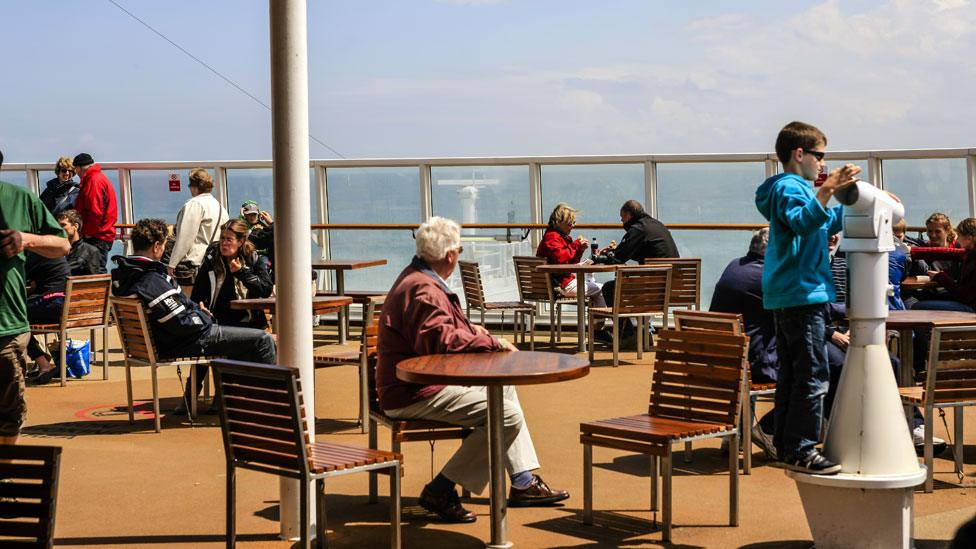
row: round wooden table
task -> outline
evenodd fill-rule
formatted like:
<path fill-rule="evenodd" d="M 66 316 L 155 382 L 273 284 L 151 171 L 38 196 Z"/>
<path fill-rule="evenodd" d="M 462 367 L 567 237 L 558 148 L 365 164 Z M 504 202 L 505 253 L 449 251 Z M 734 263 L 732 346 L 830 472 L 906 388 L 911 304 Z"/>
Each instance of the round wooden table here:
<path fill-rule="evenodd" d="M 490 504 L 491 536 L 487 547 L 511 547 L 512 543 L 507 540 L 506 521 L 505 469 L 503 458 L 503 427 L 504 407 L 503 386 L 541 384 L 577 379 L 589 374 L 589 362 L 576 356 L 545 352 L 522 351 L 518 352 L 471 353 L 427 355 L 404 360 L 397 365 L 397 377 L 403 381 L 431 385 L 487 386 L 488 419 L 487 423 L 490 477 Z"/>
<path fill-rule="evenodd" d="M 606 272 L 615 272 L 620 265 L 616 264 L 587 264 L 577 263 L 575 264 L 552 264 L 540 265 L 536 267 L 537 271 L 553 274 L 575 274 L 577 282 L 577 312 L 578 348 L 579 352 L 587 352 L 585 337 L 586 332 L 585 307 L 585 275 L 589 273 Z"/>

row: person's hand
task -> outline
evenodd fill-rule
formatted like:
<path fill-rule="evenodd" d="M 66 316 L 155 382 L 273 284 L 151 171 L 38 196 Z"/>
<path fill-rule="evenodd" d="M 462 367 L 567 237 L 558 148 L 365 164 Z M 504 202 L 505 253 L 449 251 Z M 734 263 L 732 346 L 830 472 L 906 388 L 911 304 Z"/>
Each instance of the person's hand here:
<path fill-rule="evenodd" d="M 589 246 L 589 241 L 586 239 L 582 237 L 576 239 L 580 246 L 585 248 Z"/>
<path fill-rule="evenodd" d="M 208 309 L 204 302 L 199 302 L 199 305 L 200 309 L 212 317 L 214 317 L 213 313 Z"/>
<path fill-rule="evenodd" d="M 839 331 L 834 331 L 831 337 L 832 342 L 836 345 L 841 349 L 845 351 L 848 349 L 850 342 L 850 337 L 848 333 L 844 333 Z"/>
<path fill-rule="evenodd" d="M 831 196 L 838 191 L 855 183 L 857 174 L 861 172 L 861 168 L 853 164 L 849 163 L 842 167 L 834 170 L 829 174 L 823 185 L 819 188 L 816 196 L 819 202 L 825 207 Z"/>
<path fill-rule="evenodd" d="M 943 271 L 930 270 L 928 271 L 927 272 L 929 277 L 932 278 L 933 278 Z"/>
<path fill-rule="evenodd" d="M 481 325 L 477 324 L 473 324 L 474 328 L 477 333 L 486 335 L 490 335 L 490 333 L 488 329 Z"/>
<path fill-rule="evenodd" d="M 24 248 L 23 236 L 21 232 L 13 229 L 8 229 L 4 230 L 0 230 L 0 257 L 6 258 L 10 258 L 22 252 Z"/>
<path fill-rule="evenodd" d="M 273 220 L 272 216 L 266 211 L 260 211 L 259 216 L 260 220 L 264 222 L 267 225 L 272 225 L 274 221 Z"/>
<path fill-rule="evenodd" d="M 173 276 L 175 275 L 175 268 L 170 266 L 167 266 L 167 271 L 168 275 L 172 277 Z"/>
<path fill-rule="evenodd" d="M 236 273 L 240 271 L 242 267 L 242 262 L 239 257 L 235 256 L 236 257 L 231 258 L 229 262 L 229 266 L 232 273 Z"/>
<path fill-rule="evenodd" d="M 512 352 L 517 352 L 518 348 L 513 344 L 507 340 L 500 337 L 496 339 L 499 344 L 501 351 Z"/>
<path fill-rule="evenodd" d="M 240 214 L 243 218 L 245 215 L 245 208 L 242 206 L 240 209 Z"/>

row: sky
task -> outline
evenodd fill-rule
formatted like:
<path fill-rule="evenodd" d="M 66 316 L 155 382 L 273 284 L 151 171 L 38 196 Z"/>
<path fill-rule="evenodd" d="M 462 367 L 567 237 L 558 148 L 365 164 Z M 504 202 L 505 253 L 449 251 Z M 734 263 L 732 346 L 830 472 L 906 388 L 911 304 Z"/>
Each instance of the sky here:
<path fill-rule="evenodd" d="M 729 1 L 425 0 L 309 0 L 309 113 L 311 134 L 347 158 L 739 152 L 771 152 L 777 130 L 794 118 L 812 123 L 826 132 L 831 150 L 976 147 L 976 8 L 970 0 Z M 0 0 L 0 51 L 4 51 L 0 91 L 0 147 L 9 162 L 48 162 L 84 151 L 103 161 L 271 159 L 271 113 L 122 11 L 109 0 Z M 268 2 L 256 0 L 114 0 L 268 105 L 270 101 Z M 337 154 L 312 142 L 312 158 L 334 158 Z"/>

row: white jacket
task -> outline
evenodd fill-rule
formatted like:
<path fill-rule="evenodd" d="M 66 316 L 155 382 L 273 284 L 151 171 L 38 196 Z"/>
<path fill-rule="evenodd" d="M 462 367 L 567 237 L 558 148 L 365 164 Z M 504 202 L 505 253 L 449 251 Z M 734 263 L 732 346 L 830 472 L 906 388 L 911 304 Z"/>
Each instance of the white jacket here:
<path fill-rule="evenodd" d="M 182 261 L 187 260 L 198 266 L 201 264 L 207 247 L 212 241 L 218 241 L 220 237 L 219 227 L 229 219 L 229 215 L 222 205 L 209 193 L 201 193 L 189 199 L 180 210 L 174 227 L 176 240 L 170 257 L 169 266 L 173 268 Z"/>

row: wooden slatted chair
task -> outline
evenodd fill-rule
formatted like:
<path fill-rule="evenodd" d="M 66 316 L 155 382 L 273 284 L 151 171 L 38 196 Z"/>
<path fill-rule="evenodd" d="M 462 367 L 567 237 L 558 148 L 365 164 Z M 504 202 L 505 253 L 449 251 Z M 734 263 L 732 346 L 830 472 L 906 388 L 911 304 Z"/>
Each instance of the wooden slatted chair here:
<path fill-rule="evenodd" d="M 402 443 L 411 442 L 425 441 L 430 443 L 431 456 L 431 469 L 433 473 L 434 443 L 439 440 L 464 439 L 474 429 L 444 422 L 422 419 L 394 419 L 387 416 L 380 407 L 375 382 L 376 357 L 372 356 L 369 361 L 368 385 L 369 389 L 369 415 L 368 442 L 370 449 L 378 449 L 378 426 L 382 425 L 390 430 L 390 447 L 392 452 L 400 453 Z M 377 500 L 377 480 L 376 475 L 371 473 L 369 487 L 369 501 L 374 504 Z M 470 493 L 466 489 L 462 489 L 462 497 L 469 497 Z"/>
<path fill-rule="evenodd" d="M 400 548 L 400 484 L 402 456 L 396 453 L 366 449 L 350 445 L 310 440 L 308 432 L 298 370 L 283 366 L 224 360 L 213 360 L 213 367 L 226 460 L 226 489 L 227 547 L 234 548 L 236 541 L 236 468 L 243 468 L 298 480 L 300 496 L 300 547 L 310 547 L 309 532 L 309 482 L 315 480 L 317 546 L 324 547 L 326 543 L 326 515 L 324 497 L 324 479 L 359 472 L 379 472 L 390 476 L 390 500 L 391 548 Z"/>
<path fill-rule="evenodd" d="M 0 478 L 6 479 L 0 485 L 0 497 L 6 501 L 0 501 L 0 517 L 16 517 L 12 518 L 0 518 L 0 547 L 53 547 L 61 452 L 62 447 L 23 445 L 0 445 Z"/>
<path fill-rule="evenodd" d="M 103 379 L 108 379 L 108 353 L 109 301 L 111 286 L 111 277 L 107 275 L 68 276 L 61 319 L 58 324 L 34 324 L 29 327 L 33 334 L 58 334 L 60 375 L 61 386 L 66 386 L 66 342 L 68 332 L 80 330 L 90 330 L 91 348 L 94 352 L 94 337 L 95 329 L 101 329 L 103 342 L 102 351 L 102 367 Z"/>
<path fill-rule="evenodd" d="M 924 447 L 924 461 L 927 468 L 927 474 L 924 487 L 926 494 L 934 490 L 933 465 L 934 458 L 933 441 L 936 414 L 935 409 L 952 408 L 954 421 L 953 448 L 955 472 L 962 478 L 963 464 L 963 407 L 976 405 L 976 326 L 959 326 L 955 327 L 935 327 L 932 332 L 924 383 L 899 389 L 904 404 L 924 407 L 925 430 Z"/>
<path fill-rule="evenodd" d="M 738 314 L 693 310 L 689 309 L 674 311 L 675 330 L 710 330 L 739 335 L 744 334 L 742 316 Z M 771 397 L 775 395 L 775 383 L 753 383 L 751 379 L 751 365 L 747 373 L 747 390 L 743 402 L 742 417 L 740 426 L 743 450 L 743 459 L 742 464 L 743 474 L 751 474 L 752 451 L 752 427 L 754 420 L 752 413 L 752 406 L 759 397 Z M 690 462 L 690 443 L 686 448 L 685 461 Z"/>
<path fill-rule="evenodd" d="M 215 356 L 160 358 L 148 324 L 148 318 L 140 299 L 128 297 L 113 297 L 111 300 L 113 312 L 122 345 L 124 358 L 129 419 L 130 424 L 134 422 L 133 396 L 131 376 L 131 364 L 150 366 L 153 392 L 153 405 L 155 432 L 161 432 L 161 426 L 157 368 L 173 366 L 178 367 L 189 366 L 191 387 L 196 387 L 196 365 L 208 363 Z M 197 398 L 192 398 L 189 404 L 191 419 L 197 416 Z M 208 395 L 209 385 L 205 386 Z"/>
<path fill-rule="evenodd" d="M 648 413 L 639 415 L 580 423 L 580 441 L 583 445 L 583 478 L 584 500 L 583 523 L 592 524 L 593 465 L 592 448 L 596 446 L 639 453 L 651 456 L 651 510 L 657 512 L 657 472 L 659 459 L 662 472 L 663 542 L 671 541 L 672 519 L 671 485 L 673 444 L 716 437 L 728 437 L 732 448 L 738 444 L 738 418 L 745 378 L 748 337 L 715 332 L 663 330 L 658 337 Z M 738 452 L 729 452 L 730 491 L 729 522 L 732 527 L 738 525 Z"/>
<path fill-rule="evenodd" d="M 556 341 L 562 337 L 562 305 L 576 305 L 578 300 L 574 297 L 567 297 L 558 292 L 549 274 L 537 271 L 537 266 L 546 264 L 546 259 L 532 256 L 513 256 L 518 288 L 521 301 L 531 303 L 548 305 L 550 316 L 550 347 L 554 347 Z M 534 351 L 534 340 L 531 347 Z"/>
<path fill-rule="evenodd" d="M 315 351 L 313 355 L 313 363 L 315 369 L 343 366 L 357 366 L 359 370 L 359 420 L 361 432 L 365 433 L 369 431 L 368 358 L 375 356 L 377 340 L 379 313 L 386 295 L 371 297 L 364 305 L 364 322 L 362 336 L 357 350 L 344 346 L 334 346 L 338 348 L 327 348 Z"/>
<path fill-rule="evenodd" d="M 637 358 L 642 359 L 644 348 L 644 335 L 648 333 L 650 317 L 660 314 L 667 314 L 669 303 L 671 276 L 671 268 L 667 265 L 650 267 L 621 267 L 616 272 L 616 283 L 612 307 L 589 307 L 588 328 L 588 349 L 590 363 L 594 360 L 594 341 L 595 325 L 599 319 L 612 318 L 615 329 L 613 331 L 613 367 L 618 366 L 621 328 L 621 319 L 637 318 L 638 322 L 637 331 Z"/>
<path fill-rule="evenodd" d="M 666 264 L 672 266 L 672 275 L 671 292 L 668 306 L 672 308 L 681 307 L 696 310 L 701 310 L 701 258 L 654 258 L 644 260 L 644 265 L 662 265 Z M 664 314 L 663 325 L 666 329 L 669 325 L 668 315 Z"/>
<path fill-rule="evenodd" d="M 467 315 L 470 319 L 472 307 L 480 311 L 480 325 L 485 326 L 485 311 L 500 311 L 502 326 L 504 330 L 505 311 L 513 312 L 513 338 L 516 343 L 521 333 L 523 344 L 525 339 L 525 316 L 529 317 L 530 324 L 528 330 L 534 339 L 534 326 L 536 310 L 533 305 L 523 302 L 488 302 L 485 296 L 478 263 L 466 261 L 459 261 L 461 281 L 466 303 Z"/>

